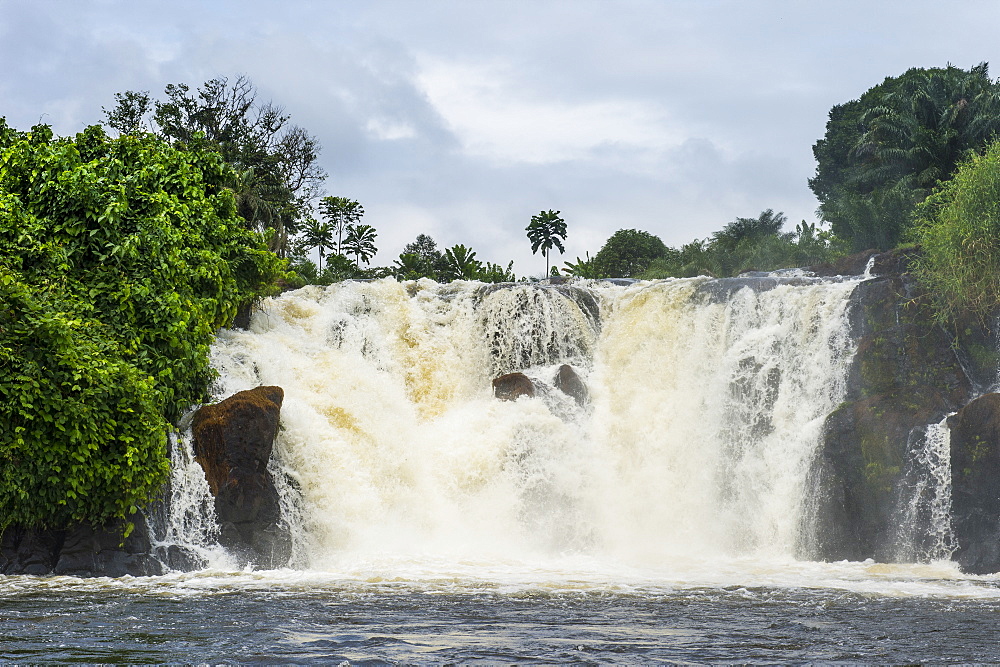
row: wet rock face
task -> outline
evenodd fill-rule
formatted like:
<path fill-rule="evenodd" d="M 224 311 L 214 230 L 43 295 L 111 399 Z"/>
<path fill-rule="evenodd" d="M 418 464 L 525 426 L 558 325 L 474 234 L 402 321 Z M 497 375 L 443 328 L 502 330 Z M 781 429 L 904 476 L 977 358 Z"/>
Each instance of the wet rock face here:
<path fill-rule="evenodd" d="M 833 560 L 872 558 L 891 561 L 896 537 L 896 519 L 911 432 L 939 421 L 969 400 L 972 388 L 946 332 L 933 322 L 930 308 L 907 274 L 891 274 L 859 284 L 852 297 L 852 329 L 859 346 L 848 375 L 846 400 L 827 420 L 825 438 L 818 461 L 821 492 L 817 542 L 820 557 Z M 877 257 L 874 265 L 893 271 L 906 267 L 907 256 L 881 260 Z"/>
<path fill-rule="evenodd" d="M 495 398 L 506 401 L 512 401 L 522 396 L 534 397 L 535 393 L 534 384 L 525 374 L 518 372 L 503 375 L 494 379 L 492 383 Z"/>
<path fill-rule="evenodd" d="M 136 514 L 126 520 L 134 526 L 129 538 L 123 538 L 125 523 L 121 522 L 98 527 L 82 524 L 63 530 L 38 530 L 9 527 L 0 540 L 0 573 L 9 575 L 18 574 L 43 575 L 55 574 L 87 577 L 96 576 L 119 577 L 127 575 L 148 576 L 163 574 L 163 567 L 158 559 L 152 556 L 147 526 L 142 515 Z"/>
<path fill-rule="evenodd" d="M 948 425 L 951 431 L 952 493 L 953 526 L 959 547 L 954 557 L 964 571 L 979 574 L 1000 572 L 1000 394 L 990 393 L 976 399 L 949 418 Z"/>
<path fill-rule="evenodd" d="M 279 496 L 267 467 L 278 429 L 283 390 L 279 387 L 258 387 L 235 395 L 217 404 L 201 408 L 195 415 L 192 427 L 196 459 L 203 468 L 215 501 L 220 528 L 220 544 L 257 567 L 279 567 L 287 564 L 291 551 L 291 542 L 287 527 L 281 521 Z"/>

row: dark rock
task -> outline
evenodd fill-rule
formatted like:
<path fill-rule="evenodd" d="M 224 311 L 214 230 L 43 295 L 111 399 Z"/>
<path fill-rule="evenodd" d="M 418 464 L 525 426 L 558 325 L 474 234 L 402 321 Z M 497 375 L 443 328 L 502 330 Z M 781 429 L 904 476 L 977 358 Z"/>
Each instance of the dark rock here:
<path fill-rule="evenodd" d="M 154 554 L 157 560 L 170 570 L 187 572 L 203 568 L 207 565 L 207 561 L 188 549 L 178 545 L 167 545 L 154 548 Z"/>
<path fill-rule="evenodd" d="M 63 530 L 35 530 L 12 526 L 6 529 L 0 542 L 0 562 L 3 568 L 3 573 L 9 575 L 18 574 L 45 575 L 53 572 L 65 534 Z"/>
<path fill-rule="evenodd" d="M 845 257 L 841 258 L 832 263 L 823 263 L 805 268 L 815 275 L 821 277 L 844 276 L 853 276 L 862 275 L 865 271 L 872 256 L 879 254 L 878 249 L 870 249 Z"/>
<path fill-rule="evenodd" d="M 887 252 L 876 254 L 872 263 L 871 276 L 901 276 L 909 271 L 913 262 L 921 252 L 918 246 L 894 249 Z"/>
<path fill-rule="evenodd" d="M 874 558 L 888 561 L 896 544 L 896 519 L 911 434 L 941 420 L 969 400 L 972 389 L 946 332 L 934 323 L 928 302 L 921 296 L 908 275 L 878 278 L 859 284 L 852 297 L 852 330 L 860 341 L 848 375 L 845 402 L 828 417 L 816 477 L 821 483 L 817 544 L 820 557 L 833 560 Z"/>
<path fill-rule="evenodd" d="M 562 364 L 558 371 L 554 383 L 556 388 L 574 399 L 578 405 L 583 406 L 589 401 L 589 393 L 585 384 L 573 368 L 566 364 Z"/>
<path fill-rule="evenodd" d="M 503 375 L 493 380 L 492 384 L 495 397 L 501 400 L 510 401 L 515 400 L 521 396 L 533 397 L 535 394 L 535 388 L 533 383 L 527 376 L 519 372 Z"/>
<path fill-rule="evenodd" d="M 254 311 L 254 303 L 251 301 L 243 303 L 239 306 L 233 322 L 230 328 L 244 330 L 249 329 L 253 311 Z"/>
<path fill-rule="evenodd" d="M 979 574 L 1000 572 L 1000 394 L 990 393 L 977 398 L 948 419 L 948 425 L 951 431 L 952 497 L 953 526 L 958 547 L 954 557 L 964 571 Z"/>
<path fill-rule="evenodd" d="M 66 532 L 53 573 L 62 575 L 119 577 L 127 575 L 140 576 L 160 575 L 164 571 L 159 561 L 151 555 L 152 548 L 148 536 L 148 528 L 142 515 L 136 514 L 130 520 L 134 528 L 128 538 L 123 538 L 124 524 L 96 528 L 86 523 Z"/>
<path fill-rule="evenodd" d="M 193 420 L 194 449 L 196 458 L 203 468 L 215 501 L 220 528 L 220 544 L 255 565 L 263 567 L 277 567 L 286 565 L 291 553 L 291 541 L 287 526 L 282 523 L 279 496 L 267 467 L 278 427 L 283 391 L 280 387 L 260 387 L 241 392 L 217 404 L 200 408 Z"/>
<path fill-rule="evenodd" d="M 120 577 L 125 575 L 146 576 L 163 574 L 163 568 L 159 560 L 153 556 L 145 520 L 141 514 L 134 514 L 125 521 L 97 527 L 87 524 L 81 524 L 65 529 L 39 530 L 9 527 L 0 541 L 0 573 L 11 574 L 94 576 Z M 122 537 L 129 522 L 133 527 L 129 538 Z"/>

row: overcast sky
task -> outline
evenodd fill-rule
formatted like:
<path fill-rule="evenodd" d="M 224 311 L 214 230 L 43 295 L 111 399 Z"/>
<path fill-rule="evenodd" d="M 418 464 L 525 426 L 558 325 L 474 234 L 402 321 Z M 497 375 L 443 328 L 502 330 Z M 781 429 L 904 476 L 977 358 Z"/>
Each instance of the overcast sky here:
<path fill-rule="evenodd" d="M 874 85 L 909 68 L 994 62 L 993 77 L 1000 75 L 997 32 L 1000 4 L 997 0 L 928 1 L 578 0 L 336 0 L 327 2 L 299 0 L 0 0 L 0 112 L 14 128 L 27 129 L 41 120 L 63 135 L 103 120 L 102 107 L 113 107 L 115 91 L 146 90 L 159 97 L 167 83 L 198 85 L 214 77 L 247 74 L 264 97 L 280 105 L 321 143 L 327 193 L 359 200 L 379 234 L 377 263 L 389 264 L 418 233 L 429 233 L 441 246 L 472 245 L 480 259 L 503 263 L 513 258 L 517 274 L 543 274 L 545 260 L 531 254 L 524 228 L 539 210 L 558 209 L 569 225 L 564 260 L 595 253 L 621 227 L 648 230 L 674 246 L 709 235 L 738 216 L 754 216 L 766 207 L 785 212 L 791 223 L 815 219 L 816 202 L 805 182 L 816 170 L 810 147 L 823 135 L 829 107 L 855 98 Z"/>

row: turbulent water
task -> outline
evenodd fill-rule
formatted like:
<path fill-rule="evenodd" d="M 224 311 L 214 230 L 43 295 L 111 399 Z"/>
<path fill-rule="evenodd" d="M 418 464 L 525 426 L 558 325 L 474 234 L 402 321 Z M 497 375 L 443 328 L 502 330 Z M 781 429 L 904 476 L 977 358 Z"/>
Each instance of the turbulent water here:
<path fill-rule="evenodd" d="M 249 331 L 224 331 L 213 350 L 218 399 L 262 384 L 285 388 L 273 467 L 296 548 L 289 569 L 254 573 L 217 547 L 209 492 L 183 438 L 176 443 L 170 520 L 159 527 L 158 541 L 193 548 L 209 565 L 202 572 L 123 580 L 0 578 L 0 619 L 11 643 L 0 645 L 5 660 L 144 662 L 213 661 L 619 662 L 625 660 L 712 661 L 998 660 L 996 632 L 967 629 L 1000 610 L 997 578 L 963 576 L 951 562 L 946 431 L 932 427 L 912 444 L 915 462 L 898 543 L 903 564 L 812 562 L 814 493 L 809 480 L 826 416 L 842 401 L 853 348 L 847 310 L 855 282 L 774 276 L 720 281 L 705 278 L 619 285 L 544 286 L 375 282 L 306 288 L 270 301 L 255 314 Z M 537 395 L 507 402 L 493 398 L 492 378 L 519 370 L 534 380 Z M 588 388 L 583 406 L 554 386 L 560 365 L 571 364 Z"/>

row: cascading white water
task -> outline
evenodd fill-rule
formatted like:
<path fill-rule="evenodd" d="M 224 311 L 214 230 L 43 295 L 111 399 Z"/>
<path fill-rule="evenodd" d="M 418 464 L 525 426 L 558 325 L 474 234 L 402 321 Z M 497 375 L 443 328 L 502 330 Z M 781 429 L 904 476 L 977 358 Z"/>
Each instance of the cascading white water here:
<path fill-rule="evenodd" d="M 952 524 L 952 476 L 950 446 L 950 430 L 944 418 L 941 422 L 929 425 L 921 432 L 912 435 L 909 449 L 908 466 L 905 477 L 904 495 L 900 503 L 901 514 L 896 557 L 902 562 L 945 560 L 950 559 L 957 547 Z"/>
<path fill-rule="evenodd" d="M 171 557 L 168 551 L 171 547 L 180 547 L 185 550 L 188 558 L 195 558 L 197 564 L 213 563 L 224 566 L 232 564 L 227 555 L 217 542 L 219 531 L 214 504 L 203 469 L 194 459 L 190 430 L 180 434 L 170 433 L 170 479 L 167 497 L 151 518 L 151 540 L 163 558 L 170 564 Z"/>
<path fill-rule="evenodd" d="M 311 287 L 266 302 L 247 332 L 223 332 L 214 349 L 218 398 L 265 383 L 286 389 L 274 466 L 289 483 L 284 492 L 300 564 L 318 569 L 343 557 L 414 556 L 474 560 L 576 553 L 634 563 L 741 556 L 789 558 L 800 544 L 807 472 L 821 438 L 823 420 L 842 398 L 851 349 L 846 310 L 853 284 L 804 279 L 732 281 L 687 279 L 619 286 L 597 283 L 582 287 L 484 286 L 477 283 L 344 283 L 324 289 Z M 522 369 L 538 386 L 537 396 L 504 403 L 493 398 L 490 383 L 495 374 Z M 592 402 L 584 408 L 551 386 L 561 363 L 571 363 L 587 384 Z"/>

